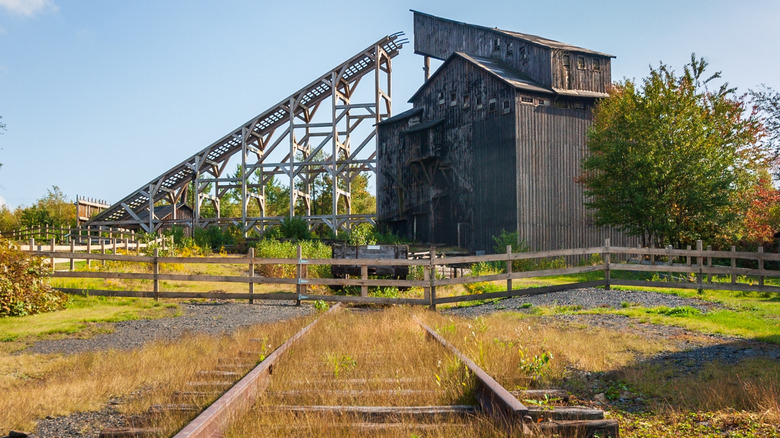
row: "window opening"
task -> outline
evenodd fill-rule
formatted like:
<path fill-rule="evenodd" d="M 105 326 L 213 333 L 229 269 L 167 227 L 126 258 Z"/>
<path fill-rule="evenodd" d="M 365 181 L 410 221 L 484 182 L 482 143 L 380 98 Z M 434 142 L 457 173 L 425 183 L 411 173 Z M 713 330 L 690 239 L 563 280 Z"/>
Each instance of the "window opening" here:
<path fill-rule="evenodd" d="M 450 106 L 455 106 L 457 103 L 457 95 L 455 91 L 452 91 L 450 94 Z"/>
<path fill-rule="evenodd" d="M 582 70 L 586 68 L 585 58 L 582 56 L 578 56 L 577 59 L 577 68 Z"/>
<path fill-rule="evenodd" d="M 526 96 L 522 96 L 521 98 L 521 102 L 524 103 L 533 103 L 533 98 L 531 97 Z"/>
<path fill-rule="evenodd" d="M 488 103 L 488 110 L 489 112 L 493 112 L 496 111 L 497 108 L 496 99 L 490 99 Z"/>
<path fill-rule="evenodd" d="M 504 102 L 503 100 L 503 114 L 507 114 L 509 113 L 511 109 L 511 105 L 509 100 L 505 100 Z"/>

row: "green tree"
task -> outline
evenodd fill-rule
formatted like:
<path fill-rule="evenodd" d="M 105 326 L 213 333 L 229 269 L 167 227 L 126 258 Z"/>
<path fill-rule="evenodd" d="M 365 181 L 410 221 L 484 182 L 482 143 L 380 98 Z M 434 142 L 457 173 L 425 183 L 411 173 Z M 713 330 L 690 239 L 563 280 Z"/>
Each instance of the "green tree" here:
<path fill-rule="evenodd" d="M 744 192 L 754 185 L 759 170 L 766 167 L 767 151 L 759 143 L 760 121 L 752 115 L 745 115 L 745 103 L 727 83 L 715 88 L 713 81 L 720 78 L 720 73 L 705 77 L 707 62 L 693 55 L 680 76 L 663 63 L 638 85 L 629 79 L 614 85 L 609 96 L 597 105 L 593 125 L 588 134 L 588 157 L 584 160 L 580 179 L 597 224 L 617 227 L 628 234 L 641 236 L 643 243 L 683 245 L 699 239 L 711 241 L 734 229 L 741 213 L 746 210 Z"/>
<path fill-rule="evenodd" d="M 19 213 L 19 221 L 22 227 L 35 228 L 46 226 L 55 227 L 71 227 L 76 225 L 76 209 L 74 205 L 67 200 L 63 192 L 57 186 L 53 186 L 47 191 L 47 195 L 37 201 L 33 206 L 22 209 Z"/>
<path fill-rule="evenodd" d="M 751 100 L 753 104 L 755 112 L 761 121 L 763 126 L 762 136 L 761 140 L 765 148 L 770 151 L 775 180 L 780 180 L 780 93 L 766 86 L 763 86 L 757 90 L 750 90 Z"/>

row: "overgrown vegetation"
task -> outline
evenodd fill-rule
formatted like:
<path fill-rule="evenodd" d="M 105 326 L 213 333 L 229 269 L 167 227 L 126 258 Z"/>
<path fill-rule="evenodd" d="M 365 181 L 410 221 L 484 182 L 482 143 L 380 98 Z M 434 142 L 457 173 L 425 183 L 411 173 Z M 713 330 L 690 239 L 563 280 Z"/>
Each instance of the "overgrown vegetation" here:
<path fill-rule="evenodd" d="M 22 316 L 54 311 L 64 308 L 68 302 L 68 297 L 60 292 L 52 289 L 48 282 L 48 278 L 51 274 L 51 267 L 45 263 L 41 257 L 33 257 L 17 248 L 5 239 L 0 238 L 0 269 L 2 273 L 0 277 L 0 316 Z"/>
<path fill-rule="evenodd" d="M 614 85 L 608 98 L 601 101 L 597 107 L 593 126 L 588 135 L 589 156 L 584 160 L 581 181 L 589 198 L 587 205 L 594 210 L 597 224 L 617 227 L 630 235 L 640 236 L 644 246 L 654 244 L 661 247 L 671 244 L 679 248 L 698 240 L 731 243 L 746 235 L 744 213 L 750 209 L 750 192 L 761 183 L 759 177 L 767 173 L 771 152 L 759 141 L 762 130 L 761 121 L 746 109 L 745 101 L 726 84 L 714 85 L 721 73 L 706 74 L 707 62 L 692 55 L 680 76 L 663 63 L 639 84 L 629 79 Z"/>

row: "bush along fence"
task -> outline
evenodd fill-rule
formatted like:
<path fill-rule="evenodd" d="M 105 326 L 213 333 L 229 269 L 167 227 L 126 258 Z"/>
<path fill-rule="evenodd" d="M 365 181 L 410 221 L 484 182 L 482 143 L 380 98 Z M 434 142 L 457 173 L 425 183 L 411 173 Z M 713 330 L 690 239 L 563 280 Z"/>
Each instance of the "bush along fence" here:
<path fill-rule="evenodd" d="M 69 270 L 55 270 L 53 276 L 59 278 L 152 280 L 152 291 L 125 291 L 57 288 L 64 292 L 116 297 L 246 299 L 250 302 L 264 299 L 301 301 L 306 300 L 384 304 L 426 305 L 435 308 L 438 304 L 532 295 L 580 288 L 622 286 L 752 291 L 778 293 L 780 286 L 767 284 L 767 278 L 774 284 L 780 284 L 780 254 L 755 252 L 717 251 L 703 248 L 699 240 L 695 249 L 611 247 L 608 239 L 604 246 L 573 249 L 515 253 L 508 246 L 506 254 L 454 257 L 438 257 L 433 249 L 425 259 L 358 259 L 304 258 L 299 245 L 297 258 L 257 258 L 252 247 L 245 257 L 161 257 L 157 248 L 152 256 L 140 256 L 53 250 L 33 250 L 34 255 L 60 260 L 70 260 Z M 165 264 L 214 264 L 247 266 L 246 275 L 227 276 L 160 273 L 160 266 Z M 173 281 L 247 284 L 248 291 L 244 293 L 210 292 L 168 292 L 160 290 L 160 281 Z M 599 279 L 542 287 L 515 288 L 512 281 L 526 278 L 591 273 L 600 272 Z M 99 272 L 74 270 L 74 260 L 151 264 L 151 272 Z M 309 267 L 343 265 L 360 268 L 360 278 L 315 278 L 308 275 Z M 456 285 L 493 284 L 506 284 L 505 290 L 450 296 L 437 296 L 437 289 Z M 423 298 L 394 298 L 369 296 L 369 287 L 423 288 Z M 414 274 L 404 279 L 387 279 L 371 277 L 368 273 L 378 266 L 408 266 Z M 309 293 L 315 285 L 339 288 L 360 287 L 360 296 L 350 296 Z M 294 272 L 291 278 L 261 276 L 256 273 L 261 265 L 288 266 L 287 272 Z M 258 284 L 293 285 L 296 292 L 255 293 L 253 287 Z M 653 273 L 652 280 L 613 278 L 613 272 Z M 549 263 L 550 258 L 558 260 L 573 257 L 591 261 L 580 266 L 560 267 L 561 263 Z M 473 269 L 470 275 L 446 276 L 479 265 L 493 267 L 485 276 Z M 766 269 L 768 264 L 775 269 Z"/>

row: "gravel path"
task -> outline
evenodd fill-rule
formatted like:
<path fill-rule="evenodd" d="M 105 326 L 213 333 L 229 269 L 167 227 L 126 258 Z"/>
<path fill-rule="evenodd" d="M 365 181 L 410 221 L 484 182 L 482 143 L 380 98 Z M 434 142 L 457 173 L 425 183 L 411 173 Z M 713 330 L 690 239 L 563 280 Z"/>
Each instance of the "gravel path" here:
<path fill-rule="evenodd" d="M 114 331 L 108 334 L 102 334 L 86 339 L 65 339 L 40 341 L 21 353 L 62 353 L 69 354 L 82 352 L 115 349 L 130 349 L 137 348 L 153 340 L 160 339 L 174 339 L 186 333 L 198 333 L 215 334 L 234 331 L 239 328 L 261 323 L 281 321 L 308 314 L 314 311 L 310 305 L 295 306 L 289 301 L 272 301 L 259 304 L 251 304 L 227 302 L 199 303 L 180 304 L 182 315 L 174 318 L 132 320 L 113 323 Z"/>

